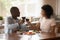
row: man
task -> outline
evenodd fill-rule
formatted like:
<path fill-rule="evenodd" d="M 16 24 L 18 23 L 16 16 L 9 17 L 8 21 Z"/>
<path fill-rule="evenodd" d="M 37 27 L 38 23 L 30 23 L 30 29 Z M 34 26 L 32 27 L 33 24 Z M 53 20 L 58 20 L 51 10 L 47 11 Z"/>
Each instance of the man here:
<path fill-rule="evenodd" d="M 17 17 L 21 16 L 20 15 L 19 9 L 17 7 L 13 7 L 10 9 L 11 15 L 11 16 L 6 18 L 5 21 L 5 33 L 10 33 L 14 31 L 19 27 L 20 23 L 20 22 Z"/>

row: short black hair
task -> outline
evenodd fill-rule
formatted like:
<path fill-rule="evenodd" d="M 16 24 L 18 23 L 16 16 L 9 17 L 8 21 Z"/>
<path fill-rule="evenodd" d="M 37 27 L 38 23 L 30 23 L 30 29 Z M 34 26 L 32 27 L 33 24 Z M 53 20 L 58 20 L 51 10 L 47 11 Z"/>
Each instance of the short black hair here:
<path fill-rule="evenodd" d="M 47 18 L 51 18 L 51 17 L 53 14 L 53 9 L 50 5 L 46 4 L 48 5 L 43 5 L 41 8 L 44 10 L 47 17 Z"/>
<path fill-rule="evenodd" d="M 19 9 L 16 7 L 12 7 L 10 10 L 11 13 L 15 12 L 13 13 L 18 12 L 19 12 Z"/>

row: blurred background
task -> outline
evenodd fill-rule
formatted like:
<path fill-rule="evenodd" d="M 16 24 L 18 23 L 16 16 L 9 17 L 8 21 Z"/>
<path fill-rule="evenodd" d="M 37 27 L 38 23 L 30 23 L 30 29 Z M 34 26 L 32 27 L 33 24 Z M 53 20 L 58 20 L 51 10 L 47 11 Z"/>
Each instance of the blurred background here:
<path fill-rule="evenodd" d="M 59 12 L 60 8 L 60 0 L 0 0 L 0 16 L 7 17 L 5 16 L 10 16 L 10 8 L 13 6 L 17 6 L 19 9 L 21 13 L 20 16 L 23 17 L 23 16 L 28 17 L 39 17 L 40 16 L 41 8 L 42 5 L 47 4 L 51 5 L 53 7 L 55 15 L 58 17 L 60 17 L 60 10 Z"/>
<path fill-rule="evenodd" d="M 10 12 L 10 8 L 14 6 L 18 7 L 20 12 L 20 15 L 19 20 L 20 18 L 20 17 L 24 17 L 28 18 L 32 21 L 36 21 L 37 20 L 38 21 L 41 16 L 41 8 L 44 4 L 48 4 L 52 6 L 54 11 L 54 16 L 55 18 L 59 23 L 60 19 L 60 0 L 0 0 L 0 17 L 1 15 L 0 20 L 2 16 L 2 20 L 3 19 L 8 16 L 11 16 Z"/>

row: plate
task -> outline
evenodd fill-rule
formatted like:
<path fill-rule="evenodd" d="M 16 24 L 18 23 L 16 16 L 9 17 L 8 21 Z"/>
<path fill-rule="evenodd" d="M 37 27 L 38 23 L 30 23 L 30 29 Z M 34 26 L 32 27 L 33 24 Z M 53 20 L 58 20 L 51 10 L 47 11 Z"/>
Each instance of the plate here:
<path fill-rule="evenodd" d="M 35 32 L 26 32 L 23 34 L 28 35 L 35 35 Z"/>

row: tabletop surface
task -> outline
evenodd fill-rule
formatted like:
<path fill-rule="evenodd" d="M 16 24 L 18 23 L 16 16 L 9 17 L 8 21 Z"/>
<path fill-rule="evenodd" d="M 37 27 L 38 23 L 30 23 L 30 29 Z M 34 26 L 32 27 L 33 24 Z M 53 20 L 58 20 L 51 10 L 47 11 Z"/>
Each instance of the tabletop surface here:
<path fill-rule="evenodd" d="M 44 39 L 55 38 L 60 37 L 60 34 L 56 34 L 52 33 L 53 34 L 49 33 L 37 33 L 34 35 L 23 35 L 25 34 L 21 35 L 16 33 L 11 33 L 13 34 L 5 35 L 5 39 L 8 40 L 39 40 Z"/>
<path fill-rule="evenodd" d="M 25 34 L 21 35 L 16 33 L 8 34 L 3 34 L 5 33 L 1 34 L 0 35 L 0 40 L 36 40 L 47 39 L 54 38 L 58 38 L 59 37 L 60 39 L 60 33 L 37 33 L 34 35 L 23 35 Z M 3 28 L 2 26 L 1 30 Z"/>

